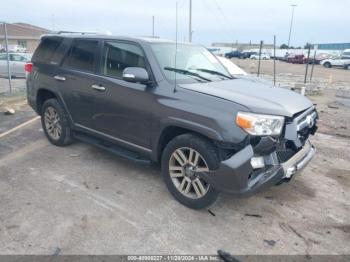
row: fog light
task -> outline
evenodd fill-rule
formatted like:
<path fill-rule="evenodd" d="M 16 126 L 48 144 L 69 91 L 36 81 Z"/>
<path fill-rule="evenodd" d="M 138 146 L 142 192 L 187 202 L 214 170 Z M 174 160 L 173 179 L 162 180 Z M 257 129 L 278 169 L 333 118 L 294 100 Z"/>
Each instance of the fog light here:
<path fill-rule="evenodd" d="M 252 157 L 251 160 L 251 164 L 254 170 L 255 169 L 261 168 L 265 167 L 264 160 L 264 158 L 262 157 Z"/>

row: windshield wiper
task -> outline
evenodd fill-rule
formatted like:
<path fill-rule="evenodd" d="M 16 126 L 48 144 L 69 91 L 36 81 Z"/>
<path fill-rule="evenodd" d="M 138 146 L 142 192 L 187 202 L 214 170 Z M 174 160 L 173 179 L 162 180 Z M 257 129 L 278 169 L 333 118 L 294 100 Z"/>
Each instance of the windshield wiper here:
<path fill-rule="evenodd" d="M 211 80 L 200 75 L 200 74 L 192 72 L 188 70 L 175 68 L 171 67 L 164 67 L 164 70 L 172 71 L 178 73 L 185 75 L 192 76 L 199 78 L 208 82 L 211 82 Z"/>
<path fill-rule="evenodd" d="M 229 76 L 217 71 L 213 70 L 206 69 L 202 68 L 200 68 L 196 69 L 196 70 L 207 73 L 220 76 L 230 79 L 233 79 L 233 77 Z"/>

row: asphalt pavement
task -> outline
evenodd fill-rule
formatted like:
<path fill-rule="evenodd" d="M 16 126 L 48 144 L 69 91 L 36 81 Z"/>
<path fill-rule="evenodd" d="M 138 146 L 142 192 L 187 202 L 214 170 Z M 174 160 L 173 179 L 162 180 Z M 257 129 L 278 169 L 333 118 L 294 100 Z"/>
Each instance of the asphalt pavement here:
<path fill-rule="evenodd" d="M 289 183 L 270 188 L 250 198 L 238 199 L 225 194 L 209 209 L 199 211 L 191 210 L 177 203 L 168 192 L 162 180 L 159 167 L 139 164 L 119 157 L 90 145 L 77 142 L 67 147 L 57 147 L 50 144 L 45 137 L 38 119 L 37 120 L 32 123 L 0 138 L 0 254 L 215 254 L 219 248 L 236 255 L 247 254 L 350 254 L 350 248 L 350 173 L 349 140 L 320 134 L 316 135 L 313 139 L 318 151 L 314 160 L 304 171 Z"/>

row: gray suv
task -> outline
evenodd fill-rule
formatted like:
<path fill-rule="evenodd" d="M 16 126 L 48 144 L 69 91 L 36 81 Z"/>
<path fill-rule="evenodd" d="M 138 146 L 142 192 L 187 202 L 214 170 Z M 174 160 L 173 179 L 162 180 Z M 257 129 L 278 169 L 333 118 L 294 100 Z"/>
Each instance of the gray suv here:
<path fill-rule="evenodd" d="M 27 78 L 27 96 L 29 104 L 40 115 L 44 132 L 51 143 L 58 146 L 69 145 L 75 138 L 138 161 L 146 160 L 160 163 L 165 184 L 175 199 L 186 206 L 195 209 L 207 207 L 215 201 L 219 192 L 227 192 L 239 196 L 247 196 L 271 185 L 276 185 L 289 180 L 309 162 L 316 151 L 309 141 L 309 136 L 315 133 L 318 116 L 314 105 L 306 98 L 294 92 L 266 85 L 248 78 L 233 78 L 218 59 L 202 46 L 156 39 L 119 37 L 77 34 L 56 34 L 43 36 L 30 64 L 26 64 Z"/>

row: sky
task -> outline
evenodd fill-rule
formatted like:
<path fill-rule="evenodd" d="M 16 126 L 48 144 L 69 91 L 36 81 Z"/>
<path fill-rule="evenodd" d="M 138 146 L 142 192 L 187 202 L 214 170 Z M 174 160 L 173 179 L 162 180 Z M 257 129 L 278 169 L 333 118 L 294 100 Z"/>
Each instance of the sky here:
<path fill-rule="evenodd" d="M 277 44 L 287 43 L 292 11 L 291 4 L 296 4 L 293 27 L 291 37 L 291 46 L 303 46 L 306 42 L 315 43 L 327 43 L 350 42 L 350 18 L 349 14 L 350 6 L 350 0 L 230 0 L 193 0 L 193 16 L 192 24 L 193 34 L 193 42 L 208 45 L 214 42 L 237 42 L 241 43 L 251 41 L 256 43 L 262 40 L 266 43 L 273 43 L 273 35 L 277 36 Z M 30 0 L 18 0 L 14 1 L 0 0 L 0 21 L 29 23 L 46 28 L 57 30 L 110 32 L 114 35 L 141 36 L 150 36 L 152 32 L 152 16 L 155 16 L 155 34 L 160 37 L 168 39 L 175 39 L 176 33 L 176 1 L 178 8 L 178 41 L 188 41 L 189 0 L 89 0 Z"/>

